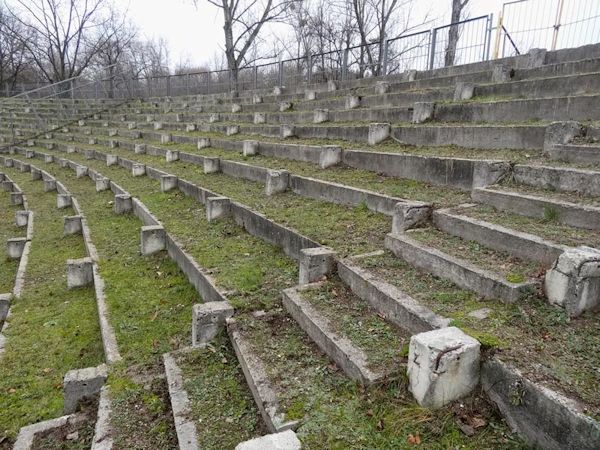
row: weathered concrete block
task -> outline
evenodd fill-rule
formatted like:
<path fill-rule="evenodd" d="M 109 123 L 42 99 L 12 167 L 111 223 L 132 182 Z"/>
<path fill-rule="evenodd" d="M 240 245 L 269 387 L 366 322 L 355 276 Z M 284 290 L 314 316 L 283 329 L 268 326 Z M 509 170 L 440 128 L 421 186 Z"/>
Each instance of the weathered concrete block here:
<path fill-rule="evenodd" d="M 302 446 L 300 441 L 293 430 L 288 430 L 278 433 L 270 434 L 249 440 L 236 445 L 235 450 L 300 450 Z"/>
<path fill-rule="evenodd" d="M 134 153 L 137 154 L 145 154 L 146 152 L 147 147 L 146 144 L 135 144 L 134 147 Z"/>
<path fill-rule="evenodd" d="M 54 161 L 54 157 L 51 155 L 46 154 L 45 156 L 44 154 L 44 162 L 47 163 L 53 163 Z"/>
<path fill-rule="evenodd" d="M 6 320 L 10 306 L 13 297 L 11 293 L 6 293 L 4 294 L 0 294 L 0 323 Z"/>
<path fill-rule="evenodd" d="M 175 150 L 167 150 L 165 154 L 166 162 L 174 162 L 179 160 L 179 151 Z"/>
<path fill-rule="evenodd" d="M 89 138 L 88 143 L 90 145 L 96 145 L 98 141 L 97 140 L 96 138 Z"/>
<path fill-rule="evenodd" d="M 375 145 L 380 143 L 384 141 L 389 138 L 391 130 L 391 125 L 388 123 L 369 123 L 368 142 L 369 145 Z"/>
<path fill-rule="evenodd" d="M 217 113 L 211 113 L 209 117 L 209 123 L 215 123 L 220 121 L 220 115 Z"/>
<path fill-rule="evenodd" d="M 256 124 L 262 124 L 266 123 L 266 114 L 261 112 L 255 112 L 253 118 L 253 123 Z"/>
<path fill-rule="evenodd" d="M 417 227 L 427 222 L 431 217 L 431 206 L 399 202 L 395 206 L 392 221 L 392 233 L 402 233 L 409 229 Z"/>
<path fill-rule="evenodd" d="M 210 222 L 222 217 L 228 216 L 231 211 L 231 202 L 229 198 L 225 197 L 210 197 L 206 199 L 206 208 L 207 220 Z"/>
<path fill-rule="evenodd" d="M 342 150 L 339 146 L 328 145 L 322 147 L 319 156 L 319 166 L 322 170 L 341 163 L 342 159 Z"/>
<path fill-rule="evenodd" d="M 175 121 L 179 123 L 184 121 L 184 115 L 181 113 L 176 113 L 175 116 Z"/>
<path fill-rule="evenodd" d="M 114 198 L 113 211 L 117 214 L 123 214 L 131 212 L 133 209 L 133 205 L 131 196 L 126 194 L 117 194 Z"/>
<path fill-rule="evenodd" d="M 155 226 L 142 226 L 141 228 L 140 247 L 142 255 L 150 255 L 166 249 L 166 232 L 163 226 L 157 225 Z"/>
<path fill-rule="evenodd" d="M 304 96 L 305 100 L 310 101 L 315 100 L 316 98 L 316 91 L 311 89 L 307 90 L 305 90 L 305 94 Z"/>
<path fill-rule="evenodd" d="M 167 144 L 172 142 L 172 134 L 168 133 L 166 134 L 161 134 L 161 138 L 160 140 L 161 144 Z"/>
<path fill-rule="evenodd" d="M 76 177 L 77 178 L 81 178 L 87 175 L 88 171 L 88 168 L 85 166 L 78 165 L 75 167 Z"/>
<path fill-rule="evenodd" d="M 9 259 L 18 259 L 22 256 L 27 240 L 26 238 L 10 238 L 12 239 L 7 239 L 6 243 L 6 247 L 7 255 Z"/>
<path fill-rule="evenodd" d="M 238 113 L 242 111 L 242 106 L 238 103 L 233 103 L 231 106 L 231 112 L 234 113 Z"/>
<path fill-rule="evenodd" d="M 95 151 L 90 149 L 86 149 L 84 155 L 84 156 L 86 160 L 90 160 L 94 159 L 95 153 Z"/>
<path fill-rule="evenodd" d="M 108 178 L 99 176 L 95 178 L 95 182 L 96 192 L 102 192 L 110 189 L 110 181 Z"/>
<path fill-rule="evenodd" d="M 128 125 L 128 129 L 131 130 L 132 130 L 136 129 L 137 125 L 135 122 L 130 122 Z"/>
<path fill-rule="evenodd" d="M 45 146 L 45 148 L 49 150 L 53 150 L 55 148 L 55 144 L 53 143 L 46 143 Z"/>
<path fill-rule="evenodd" d="M 109 137 L 113 137 L 118 135 L 118 130 L 116 129 L 109 129 L 108 131 L 108 135 Z"/>
<path fill-rule="evenodd" d="M 329 111 L 326 109 L 315 109 L 314 112 L 313 123 L 317 124 L 327 122 L 329 119 Z"/>
<path fill-rule="evenodd" d="M 35 151 L 31 150 L 26 150 L 25 155 L 25 156 L 27 159 L 31 159 L 35 157 Z"/>
<path fill-rule="evenodd" d="M 185 131 L 188 132 L 193 132 L 197 130 L 196 124 L 190 123 L 191 124 L 187 124 L 186 127 Z"/>
<path fill-rule="evenodd" d="M 117 165 L 118 163 L 118 155 L 108 154 L 106 156 L 106 165 L 108 166 Z"/>
<path fill-rule="evenodd" d="M 132 166 L 131 170 L 132 176 L 137 177 L 145 175 L 146 171 L 146 168 L 144 164 L 137 163 L 133 163 Z"/>
<path fill-rule="evenodd" d="M 361 104 L 361 97 L 356 95 L 350 94 L 345 97 L 345 109 L 352 109 L 359 108 Z"/>
<path fill-rule="evenodd" d="M 279 105 L 279 111 L 282 112 L 288 111 L 292 109 L 293 107 L 293 103 L 289 102 L 280 102 Z"/>
<path fill-rule="evenodd" d="M 232 306 L 227 302 L 211 302 L 200 304 L 194 304 L 193 309 L 192 340 L 192 346 L 201 346 L 208 343 L 214 339 L 225 325 L 227 319 L 233 316 L 234 310 Z"/>
<path fill-rule="evenodd" d="M 255 140 L 245 140 L 243 141 L 243 145 L 242 152 L 243 156 L 254 156 L 258 154 L 259 146 L 259 142 Z"/>
<path fill-rule="evenodd" d="M 86 125 L 86 124 L 85 120 L 79 120 L 78 123 L 79 127 L 82 127 Z"/>
<path fill-rule="evenodd" d="M 380 95 L 384 94 L 388 92 L 390 88 L 390 83 L 386 81 L 377 81 L 375 86 L 375 90 L 376 94 Z"/>
<path fill-rule="evenodd" d="M 15 211 L 15 225 L 18 227 L 24 227 L 28 225 L 30 216 L 30 211 L 25 210 Z"/>
<path fill-rule="evenodd" d="M 119 118 L 121 122 L 125 122 L 127 120 L 127 116 L 123 114 L 122 113 Z"/>
<path fill-rule="evenodd" d="M 9 168 L 14 166 L 14 163 L 12 159 L 7 158 L 7 159 L 4 160 L 4 166 Z"/>
<path fill-rule="evenodd" d="M 337 82 L 333 80 L 328 80 L 327 83 L 327 91 L 329 92 L 333 92 L 337 90 L 338 88 Z"/>
<path fill-rule="evenodd" d="M 535 48 L 529 50 L 528 55 L 526 66 L 528 68 L 537 68 L 543 66 L 545 63 L 546 58 L 547 50 L 542 48 Z"/>
<path fill-rule="evenodd" d="M 53 133 L 49 132 L 45 133 L 45 139 L 53 139 L 54 135 L 53 137 Z"/>
<path fill-rule="evenodd" d="M 32 181 L 34 181 L 42 179 L 42 174 L 40 170 L 32 167 L 30 170 L 31 176 Z"/>
<path fill-rule="evenodd" d="M 61 131 L 63 132 L 61 133 L 69 133 L 70 131 L 69 127 L 65 127 L 67 126 L 63 127 L 62 127 Z"/>
<path fill-rule="evenodd" d="M 160 177 L 161 188 L 161 192 L 167 192 L 177 188 L 178 184 L 178 179 L 176 176 L 170 175 L 164 175 Z"/>
<path fill-rule="evenodd" d="M 27 140 L 27 145 L 28 147 L 32 147 L 35 146 L 35 140 L 31 139 Z"/>
<path fill-rule="evenodd" d="M 153 127 L 155 131 L 158 131 L 163 129 L 163 123 L 161 122 L 155 122 Z"/>
<path fill-rule="evenodd" d="M 103 364 L 102 366 L 82 369 L 72 370 L 66 373 L 63 381 L 64 403 L 64 414 L 70 414 L 75 413 L 82 402 L 99 396 L 101 390 L 107 379 L 107 369 Z"/>
<path fill-rule="evenodd" d="M 263 103 L 263 97 L 257 94 L 254 94 L 253 97 L 253 104 L 258 104 Z"/>
<path fill-rule="evenodd" d="M 335 258 L 336 252 L 329 248 L 325 247 L 317 247 L 313 248 L 308 248 L 300 250 L 299 273 L 299 285 L 305 285 L 319 280 L 323 277 L 333 272 L 335 268 Z"/>
<path fill-rule="evenodd" d="M 402 73 L 402 81 L 406 82 L 410 82 L 415 81 L 417 73 L 417 70 L 416 70 L 412 69 L 414 70 L 409 70 Z"/>
<path fill-rule="evenodd" d="M 281 86 L 274 86 L 273 91 L 273 95 L 280 96 L 282 94 L 282 90 Z"/>
<path fill-rule="evenodd" d="M 434 102 L 414 102 L 413 114 L 412 123 L 418 124 L 427 122 L 434 118 L 435 104 Z"/>
<path fill-rule="evenodd" d="M 59 158 L 58 163 L 61 168 L 68 168 L 69 166 L 69 161 L 65 159 L 60 159 Z"/>
<path fill-rule="evenodd" d="M 109 126 L 109 122 L 108 121 L 104 121 L 102 124 L 102 127 L 107 127 Z"/>
<path fill-rule="evenodd" d="M 576 317 L 587 311 L 600 309 L 600 250 L 589 247 L 581 246 L 576 248 L 570 248 L 561 254 L 553 266 L 546 274 L 544 286 L 549 303 L 563 307 L 570 317 Z"/>
<path fill-rule="evenodd" d="M 82 216 L 78 215 L 74 216 L 64 216 L 64 234 L 67 235 L 78 234 L 82 234 Z"/>
<path fill-rule="evenodd" d="M 269 196 L 274 195 L 278 193 L 284 192 L 288 189 L 289 185 L 289 172 L 286 170 L 268 170 L 266 177 L 265 193 Z"/>
<path fill-rule="evenodd" d="M 67 260 L 67 283 L 68 289 L 70 289 L 87 286 L 93 283 L 93 262 L 91 258 L 87 257 L 86 258 L 76 259 L 71 259 Z"/>
<path fill-rule="evenodd" d="M 511 67 L 505 64 L 498 64 L 493 67 L 492 71 L 492 75 L 491 79 L 492 83 L 501 83 L 510 81 L 512 76 L 513 71 Z"/>
<path fill-rule="evenodd" d="M 146 118 L 146 122 L 149 123 L 154 121 L 154 116 L 152 115 L 147 115 Z"/>
<path fill-rule="evenodd" d="M 43 181 L 43 186 L 44 192 L 49 192 L 56 191 L 56 181 L 53 179 L 48 179 Z"/>
<path fill-rule="evenodd" d="M 204 173 L 207 174 L 216 173 L 220 171 L 220 159 L 216 157 L 205 157 L 203 161 L 203 165 Z"/>
<path fill-rule="evenodd" d="M 552 156 L 553 151 L 556 149 L 556 146 L 564 145 L 569 143 L 574 139 L 585 135 L 585 128 L 581 123 L 574 121 L 566 121 L 564 122 L 555 122 L 547 126 L 544 137 L 543 153 L 547 156 Z"/>
<path fill-rule="evenodd" d="M 456 327 L 448 327 L 413 335 L 410 341 L 409 349 L 408 368 L 409 388 L 416 400 L 420 405 L 428 408 L 437 409 L 470 393 L 478 385 L 480 370 L 480 345 L 477 340 L 469 336 Z"/>
<path fill-rule="evenodd" d="M 211 147 L 211 142 L 210 138 L 199 138 L 197 142 L 197 147 L 199 150 L 204 148 Z"/>
<path fill-rule="evenodd" d="M 140 131 L 135 130 L 130 133 L 130 138 L 135 140 L 143 138 L 142 137 L 142 132 Z"/>
<path fill-rule="evenodd" d="M 474 89 L 475 87 L 474 83 L 466 82 L 457 82 L 455 86 L 454 97 L 453 96 L 454 101 L 459 101 L 468 100 L 472 98 L 474 94 Z"/>
<path fill-rule="evenodd" d="M 108 142 L 108 147 L 114 149 L 119 147 L 119 141 L 110 139 Z"/>
<path fill-rule="evenodd" d="M 283 140 L 284 139 L 295 136 L 295 126 L 292 124 L 281 124 L 280 129 L 280 136 Z"/>
<path fill-rule="evenodd" d="M 72 204 L 72 198 L 70 194 L 57 194 L 57 208 L 59 209 L 63 209 L 71 206 Z"/>
<path fill-rule="evenodd" d="M 473 188 L 489 186 L 495 184 L 504 178 L 510 173 L 511 165 L 509 162 L 499 161 L 477 161 L 474 165 L 473 169 L 472 184 Z"/>
<path fill-rule="evenodd" d="M 226 135 L 229 136 L 239 134 L 239 126 L 237 125 L 228 125 L 226 128 Z"/>

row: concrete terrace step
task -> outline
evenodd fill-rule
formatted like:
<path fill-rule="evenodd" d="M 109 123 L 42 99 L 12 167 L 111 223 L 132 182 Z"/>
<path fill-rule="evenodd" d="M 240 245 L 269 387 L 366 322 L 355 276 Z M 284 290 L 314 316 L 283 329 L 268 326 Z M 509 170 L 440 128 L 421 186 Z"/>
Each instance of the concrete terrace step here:
<path fill-rule="evenodd" d="M 562 167 L 544 166 L 533 166 L 518 164 L 513 167 L 512 174 L 513 180 L 517 183 L 538 188 L 553 190 L 563 192 L 574 192 L 589 197 L 595 197 L 600 196 L 600 171 Z"/>
<path fill-rule="evenodd" d="M 564 145 L 555 145 L 549 156 L 553 159 L 564 162 L 577 163 L 600 165 L 600 145 L 588 144 L 566 144 Z"/>
<path fill-rule="evenodd" d="M 397 256 L 402 258 L 411 265 L 431 273 L 436 276 L 450 280 L 460 287 L 474 291 L 485 299 L 498 299 L 510 303 L 515 302 L 526 296 L 535 290 L 536 283 L 532 281 L 527 281 L 519 283 L 512 283 L 495 273 L 480 268 L 472 263 L 450 255 L 422 243 L 412 238 L 407 234 L 391 234 L 386 235 L 385 247 Z"/>

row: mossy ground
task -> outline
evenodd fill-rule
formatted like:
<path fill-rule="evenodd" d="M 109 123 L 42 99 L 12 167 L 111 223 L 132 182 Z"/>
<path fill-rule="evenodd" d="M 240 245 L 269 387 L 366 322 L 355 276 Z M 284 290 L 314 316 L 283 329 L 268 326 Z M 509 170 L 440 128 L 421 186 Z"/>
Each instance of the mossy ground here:
<path fill-rule="evenodd" d="M 7 342 L 5 352 L 0 358 L 0 441 L 5 438 L 9 442 L 14 439 L 21 426 L 61 416 L 63 412 L 62 380 L 68 370 L 94 366 L 103 362 L 103 353 L 93 288 L 87 288 L 68 290 L 66 280 L 66 261 L 70 258 L 80 258 L 86 255 L 82 236 L 63 236 L 63 215 L 74 215 L 72 210 L 57 210 L 55 193 L 44 193 L 42 182 L 31 182 L 30 175 L 18 172 L 13 169 L 4 169 L 10 176 L 26 192 L 30 208 L 35 213 L 35 226 L 22 297 L 13 302 L 9 327 L 5 331 Z"/>

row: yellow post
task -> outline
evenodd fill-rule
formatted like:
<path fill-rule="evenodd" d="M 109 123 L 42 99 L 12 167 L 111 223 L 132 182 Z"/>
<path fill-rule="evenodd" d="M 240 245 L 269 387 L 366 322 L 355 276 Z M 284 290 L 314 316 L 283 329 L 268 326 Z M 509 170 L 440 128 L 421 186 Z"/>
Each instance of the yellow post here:
<path fill-rule="evenodd" d="M 559 3 L 556 16 L 553 35 L 552 42 L 551 50 L 556 50 L 558 36 L 560 25 L 561 27 L 562 11 L 563 13 L 564 0 L 560 0 Z"/>
<path fill-rule="evenodd" d="M 503 22 L 503 10 L 501 10 L 498 16 L 498 20 L 496 30 L 496 35 L 494 47 L 493 55 L 492 59 L 498 59 L 499 53 L 500 42 L 501 38 Z"/>

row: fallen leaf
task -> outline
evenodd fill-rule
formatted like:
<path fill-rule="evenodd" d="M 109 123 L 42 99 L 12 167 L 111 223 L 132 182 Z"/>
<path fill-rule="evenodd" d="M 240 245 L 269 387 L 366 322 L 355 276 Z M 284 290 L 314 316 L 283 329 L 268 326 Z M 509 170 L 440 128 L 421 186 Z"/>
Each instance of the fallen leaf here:
<path fill-rule="evenodd" d="M 418 432 L 413 435 L 412 433 L 408 435 L 407 441 L 409 445 L 419 445 L 421 444 L 421 440 L 420 435 Z"/>

